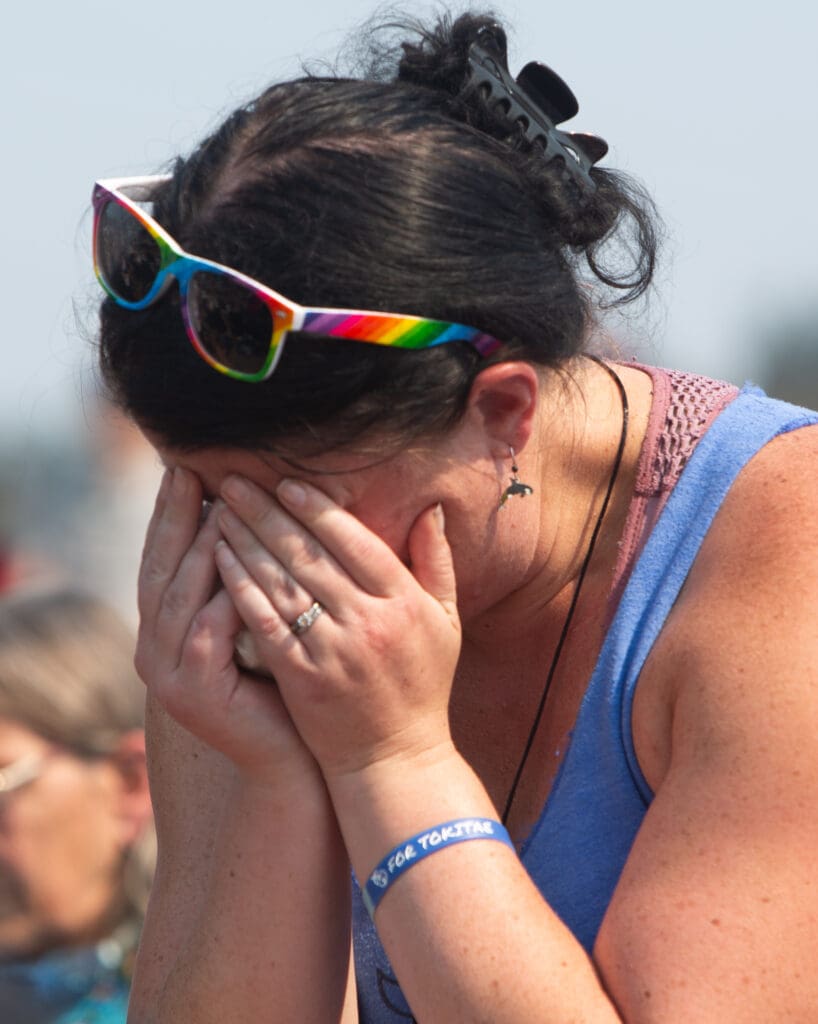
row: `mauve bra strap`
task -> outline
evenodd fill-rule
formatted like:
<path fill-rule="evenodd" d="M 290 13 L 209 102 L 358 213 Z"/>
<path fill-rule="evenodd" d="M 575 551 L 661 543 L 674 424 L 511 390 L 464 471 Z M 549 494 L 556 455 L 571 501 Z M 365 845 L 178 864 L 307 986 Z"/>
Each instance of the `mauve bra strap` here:
<path fill-rule="evenodd" d="M 629 363 L 632 367 L 646 373 L 652 379 L 653 389 L 651 409 L 639 459 L 634 493 L 620 542 L 620 547 L 609 599 L 609 620 L 613 616 L 630 573 L 654 525 L 696 445 L 715 419 L 740 392 L 734 384 L 682 371 L 661 369 L 637 363 Z"/>

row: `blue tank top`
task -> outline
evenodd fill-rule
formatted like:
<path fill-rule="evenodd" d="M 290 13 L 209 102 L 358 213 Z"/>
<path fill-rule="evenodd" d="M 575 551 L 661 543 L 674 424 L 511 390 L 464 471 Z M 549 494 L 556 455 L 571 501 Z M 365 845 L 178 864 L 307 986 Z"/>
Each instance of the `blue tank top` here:
<path fill-rule="evenodd" d="M 697 444 L 650 535 L 623 592 L 577 716 L 567 752 L 538 821 L 520 852 L 521 861 L 543 896 L 590 954 L 598 931 L 625 862 L 653 795 L 636 761 L 631 729 L 631 711 L 638 676 L 673 606 L 709 528 L 734 480 L 751 457 L 776 435 L 818 422 L 818 414 L 766 397 L 759 389 L 747 387 L 719 416 Z M 353 919 L 356 970 L 361 1024 L 389 1024 L 414 1020 L 354 884 Z"/>

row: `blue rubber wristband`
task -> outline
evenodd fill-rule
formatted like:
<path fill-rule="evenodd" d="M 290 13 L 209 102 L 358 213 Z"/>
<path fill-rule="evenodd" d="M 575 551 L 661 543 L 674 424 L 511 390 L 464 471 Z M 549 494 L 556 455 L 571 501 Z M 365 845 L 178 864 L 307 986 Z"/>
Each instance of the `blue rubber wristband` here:
<path fill-rule="evenodd" d="M 515 850 L 514 844 L 504 826 L 496 820 L 484 818 L 467 818 L 453 820 L 416 834 L 391 850 L 370 874 L 362 893 L 363 901 L 371 917 L 383 897 L 395 880 L 417 863 L 430 855 L 450 846 L 471 840 L 488 839 L 501 842 Z"/>

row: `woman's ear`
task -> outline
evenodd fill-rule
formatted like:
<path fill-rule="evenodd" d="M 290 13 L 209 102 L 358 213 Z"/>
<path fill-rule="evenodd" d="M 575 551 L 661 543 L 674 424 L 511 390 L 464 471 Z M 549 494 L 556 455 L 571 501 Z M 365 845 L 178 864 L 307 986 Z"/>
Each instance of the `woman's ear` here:
<path fill-rule="evenodd" d="M 110 759 L 112 766 L 116 769 L 118 780 L 117 809 L 124 848 L 130 846 L 141 834 L 152 818 L 152 808 L 148 780 L 144 731 L 140 729 L 133 729 L 120 737 Z"/>
<path fill-rule="evenodd" d="M 529 363 L 521 361 L 497 363 L 482 371 L 476 378 L 470 391 L 467 408 L 471 416 L 478 417 L 485 432 L 501 446 L 504 455 L 510 446 L 518 453 L 523 450 L 532 433 L 542 382 L 537 370 Z"/>

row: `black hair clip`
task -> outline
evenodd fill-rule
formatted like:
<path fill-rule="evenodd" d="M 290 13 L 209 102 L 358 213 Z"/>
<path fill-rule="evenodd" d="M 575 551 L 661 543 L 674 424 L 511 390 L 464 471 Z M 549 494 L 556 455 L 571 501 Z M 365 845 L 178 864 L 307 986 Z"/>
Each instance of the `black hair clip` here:
<path fill-rule="evenodd" d="M 545 161 L 560 157 L 566 168 L 585 186 L 594 189 L 596 185 L 589 173 L 592 166 L 608 152 L 608 144 L 596 135 L 559 130 L 556 125 L 576 115 L 579 105 L 571 89 L 552 69 L 538 62 L 528 62 L 514 81 L 508 71 L 505 34 L 498 25 L 482 31 L 477 41 L 471 44 L 468 57 L 473 81 L 478 88 L 487 88 L 490 103 L 501 108 L 509 122 L 520 124 L 526 139 L 542 144 Z"/>

